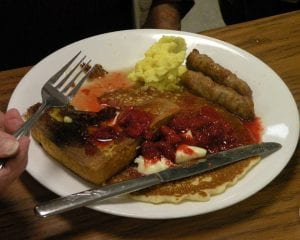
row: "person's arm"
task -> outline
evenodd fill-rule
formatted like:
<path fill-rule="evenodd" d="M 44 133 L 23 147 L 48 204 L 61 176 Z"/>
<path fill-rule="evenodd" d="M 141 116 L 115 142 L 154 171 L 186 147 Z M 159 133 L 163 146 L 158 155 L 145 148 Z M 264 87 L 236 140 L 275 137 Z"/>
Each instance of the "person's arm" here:
<path fill-rule="evenodd" d="M 143 27 L 146 28 L 152 28 L 167 29 L 180 30 L 181 28 L 181 20 L 184 16 L 190 9 L 193 5 L 195 1 L 185 0 L 154 0 L 149 11 L 146 21 Z"/>
<path fill-rule="evenodd" d="M 23 121 L 19 113 L 16 109 L 12 109 L 4 113 L 0 112 L 0 160 L 5 159 L 5 163 L 4 167 L 0 171 L 0 193 L 4 191 L 13 181 L 19 177 L 26 167 L 28 156 L 29 138 L 25 136 L 20 138 L 18 142 L 15 138 L 11 135 L 22 125 Z"/>

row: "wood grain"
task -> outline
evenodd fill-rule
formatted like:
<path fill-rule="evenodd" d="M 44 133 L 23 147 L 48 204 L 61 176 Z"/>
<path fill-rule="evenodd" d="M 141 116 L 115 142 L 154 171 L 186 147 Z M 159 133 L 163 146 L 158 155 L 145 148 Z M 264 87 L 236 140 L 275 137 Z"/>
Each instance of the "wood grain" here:
<path fill-rule="evenodd" d="M 32 67 L 24 67 L 20 68 L 11 70 L 3 71 L 0 72 L 0 111 L 5 111 L 7 107 L 10 98 L 13 91 L 20 80 L 30 69 Z"/>
<path fill-rule="evenodd" d="M 278 240 L 295 239 L 300 239 L 300 215 L 299 211 L 300 205 L 300 147 L 298 146 L 293 157 L 281 174 L 263 189 L 251 197 L 231 207 L 208 214 L 188 218 L 168 220 L 149 220 L 133 219 L 105 214 L 84 208 L 44 219 L 36 218 L 33 212 L 33 208 L 37 202 L 48 200 L 56 196 L 35 181 L 28 173 L 24 173 L 0 198 L 0 225 L 1 239 L 148 239 L 174 239 L 189 240 L 200 239 L 221 240 L 228 239 L 235 240 L 274 239 Z M 203 34 L 229 42 L 250 52 L 262 60 L 276 71 L 284 81 L 292 93 L 299 109 L 300 102 L 300 11 L 290 13 L 204 32 Z M 18 82 L 31 67 L 23 68 L 0 72 L 0 110 L 5 110 L 11 94 Z"/>

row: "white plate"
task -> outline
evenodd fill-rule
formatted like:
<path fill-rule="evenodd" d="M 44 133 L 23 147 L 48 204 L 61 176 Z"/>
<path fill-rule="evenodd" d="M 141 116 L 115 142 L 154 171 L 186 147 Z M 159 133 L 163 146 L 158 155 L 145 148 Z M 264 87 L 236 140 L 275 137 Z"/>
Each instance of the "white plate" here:
<path fill-rule="evenodd" d="M 130 30 L 105 34 L 85 39 L 67 46 L 55 52 L 44 59 L 31 69 L 21 81 L 15 90 L 9 103 L 9 108 L 15 107 L 24 113 L 28 107 L 41 100 L 39 89 L 48 78 L 74 54 L 81 50 L 96 62 L 101 64 L 108 70 L 116 70 L 131 67 L 140 59 L 148 48 L 163 35 L 176 35 L 186 39 L 189 53 L 194 47 L 207 54 L 220 64 L 236 73 L 241 78 L 248 82 L 253 91 L 255 104 L 255 111 L 262 121 L 265 130 L 263 134 L 263 141 L 275 141 L 282 144 L 284 148 L 265 159 L 251 170 L 247 175 L 234 186 L 228 189 L 222 194 L 215 196 L 208 202 L 186 202 L 179 204 L 164 204 L 156 205 L 133 201 L 124 197 L 119 197 L 100 203 L 92 205 L 91 208 L 99 211 L 122 216 L 153 219 L 163 219 L 184 217 L 207 213 L 235 204 L 252 195 L 272 181 L 286 165 L 294 152 L 298 139 L 299 127 L 298 111 L 294 100 L 289 90 L 277 74 L 260 60 L 243 50 L 227 43 L 209 37 L 183 32 L 160 30 Z M 47 155 L 36 142 L 32 141 L 30 146 L 27 170 L 36 180 L 52 191 L 61 196 L 84 190 L 91 186 L 57 163 Z"/>

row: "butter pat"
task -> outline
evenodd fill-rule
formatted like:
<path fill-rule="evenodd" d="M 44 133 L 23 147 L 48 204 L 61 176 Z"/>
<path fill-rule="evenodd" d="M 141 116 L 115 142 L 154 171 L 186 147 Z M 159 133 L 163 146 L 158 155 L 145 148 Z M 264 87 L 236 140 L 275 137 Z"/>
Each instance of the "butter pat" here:
<path fill-rule="evenodd" d="M 158 88 L 160 90 L 175 90 L 180 88 L 179 85 L 180 76 L 186 71 L 186 67 L 182 65 L 184 61 L 186 53 L 186 44 L 184 39 L 180 37 L 168 36 L 163 36 L 160 40 L 151 46 L 149 50 L 145 54 L 145 58 L 140 61 L 135 65 L 135 69 L 128 76 L 129 80 L 143 82 L 146 86 L 150 86 Z"/>
<path fill-rule="evenodd" d="M 145 160 L 143 156 L 140 156 L 136 158 L 134 162 L 138 164 L 138 165 L 137 169 L 139 173 L 146 175 L 159 172 L 164 170 L 170 167 L 170 166 L 174 164 L 169 160 L 163 157 L 159 160 L 154 162 L 154 163 L 149 162 L 146 160 Z"/>
<path fill-rule="evenodd" d="M 139 156 L 133 161 L 138 164 L 137 169 L 138 172 L 142 174 L 146 175 L 159 172 L 167 169 L 171 167 L 171 166 L 175 164 L 170 160 L 162 156 L 160 160 L 154 160 L 152 161 L 151 159 L 147 160 L 142 156 Z M 205 157 L 207 153 L 207 150 L 203 148 L 199 147 L 182 144 L 177 148 L 176 153 L 176 157 L 175 161 L 176 163 L 180 163 L 191 160 Z"/>
<path fill-rule="evenodd" d="M 207 152 L 207 150 L 206 149 L 194 146 L 185 145 L 181 145 L 177 148 L 176 155 L 176 163 L 180 163 L 188 161 L 199 158 L 202 158 L 206 156 Z"/>
<path fill-rule="evenodd" d="M 64 116 L 64 119 L 63 119 L 65 123 L 72 123 L 72 121 L 73 121 L 71 117 L 67 116 Z"/>
<path fill-rule="evenodd" d="M 59 108 L 51 108 L 49 112 L 49 115 L 54 119 L 59 122 L 63 122 L 64 121 L 64 117 L 61 115 L 60 110 Z"/>

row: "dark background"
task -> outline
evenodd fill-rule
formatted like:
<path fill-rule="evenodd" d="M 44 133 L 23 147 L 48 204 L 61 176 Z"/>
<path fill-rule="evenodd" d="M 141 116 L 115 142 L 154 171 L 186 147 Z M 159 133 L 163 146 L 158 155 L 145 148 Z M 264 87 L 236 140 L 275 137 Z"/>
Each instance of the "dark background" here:
<path fill-rule="evenodd" d="M 300 1 L 290 1 L 290 2 L 282 0 L 219 0 L 220 7 L 223 18 L 226 24 L 233 24 L 237 23 L 256 19 L 269 16 L 300 9 Z"/>
<path fill-rule="evenodd" d="M 127 29 L 133 28 L 132 7 L 132 0 L 23 0 L 0 0 L 0 70 L 10 69 L 24 66 L 33 65 L 54 51 L 70 43 L 90 36 L 112 31 Z M 299 8 L 299 4 L 287 3 L 280 0 L 219 0 L 222 14 L 227 25 L 294 10 Z"/>
<path fill-rule="evenodd" d="M 8 69 L 23 66 L 33 65 L 52 52 L 72 42 L 94 35 L 112 31 L 132 28 L 133 23 L 132 14 L 131 0 L 33 0 L 0 0 L 0 36 L 1 40 L 0 49 L 0 70 Z"/>

